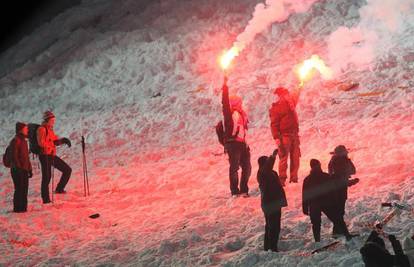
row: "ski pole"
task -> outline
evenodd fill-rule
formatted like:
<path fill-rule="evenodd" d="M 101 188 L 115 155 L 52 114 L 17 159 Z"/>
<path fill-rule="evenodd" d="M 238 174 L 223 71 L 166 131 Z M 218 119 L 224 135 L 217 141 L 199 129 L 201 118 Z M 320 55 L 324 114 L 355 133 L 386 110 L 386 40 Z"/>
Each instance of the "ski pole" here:
<path fill-rule="evenodd" d="M 83 166 L 84 184 L 84 192 L 85 198 L 88 194 L 89 196 L 89 187 L 88 174 L 86 158 L 85 145 L 85 139 L 83 135 L 81 138 L 82 146 L 82 150 Z"/>
<path fill-rule="evenodd" d="M 52 178 L 51 176 L 52 184 L 52 203 L 54 203 L 54 157 L 52 160 L 51 168 Z"/>

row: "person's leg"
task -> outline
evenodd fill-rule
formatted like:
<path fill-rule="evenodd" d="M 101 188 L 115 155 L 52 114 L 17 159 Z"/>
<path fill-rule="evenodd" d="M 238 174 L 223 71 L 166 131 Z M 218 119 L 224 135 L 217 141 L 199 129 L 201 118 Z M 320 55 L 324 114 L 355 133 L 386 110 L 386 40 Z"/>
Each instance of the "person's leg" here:
<path fill-rule="evenodd" d="M 315 242 L 320 242 L 320 238 L 321 222 L 321 211 L 319 207 L 312 207 L 311 205 L 310 212 L 310 217 L 312 225 L 312 229 Z"/>
<path fill-rule="evenodd" d="M 264 243 L 264 251 L 268 251 L 270 248 L 270 244 L 269 227 L 269 216 L 265 214 L 264 213 L 265 219 L 265 226 Z"/>
<path fill-rule="evenodd" d="M 298 183 L 298 172 L 300 164 L 300 155 L 301 157 L 300 148 L 300 141 L 298 136 L 293 136 L 292 138 L 291 136 L 290 151 L 290 182 Z"/>
<path fill-rule="evenodd" d="M 20 190 L 21 184 L 20 186 L 20 181 L 18 173 L 18 170 L 11 168 L 11 174 L 14 186 L 13 205 L 13 210 L 14 212 L 18 212 L 20 208 L 19 203 L 19 198 Z"/>
<path fill-rule="evenodd" d="M 21 198 L 22 202 L 22 207 L 23 211 L 27 211 L 28 201 L 28 192 L 29 182 L 29 178 L 27 173 L 25 173 L 22 177 L 22 194 Z"/>
<path fill-rule="evenodd" d="M 278 250 L 278 242 L 280 231 L 280 227 L 281 221 L 280 223 L 281 217 L 281 212 L 279 209 L 279 211 L 269 214 L 269 231 L 270 249 L 275 252 L 279 251 Z"/>
<path fill-rule="evenodd" d="M 233 142 L 226 145 L 229 158 L 229 165 L 230 163 L 229 170 L 230 189 L 232 195 L 235 195 L 240 193 L 240 191 L 238 187 L 238 169 L 239 169 L 241 153 L 240 148 L 236 142 Z"/>
<path fill-rule="evenodd" d="M 69 165 L 57 156 L 56 155 L 53 159 L 53 166 L 57 169 L 62 172 L 62 175 L 60 180 L 56 188 L 56 193 L 63 193 L 66 185 L 67 185 L 68 182 L 72 172 L 72 170 Z"/>
<path fill-rule="evenodd" d="M 283 136 L 281 141 L 281 145 L 279 149 L 279 160 L 279 175 L 282 185 L 286 185 L 285 184 L 287 177 L 288 159 L 289 155 L 290 140 L 288 136 Z"/>
<path fill-rule="evenodd" d="M 40 160 L 42 176 L 41 187 L 41 196 L 44 204 L 45 203 L 50 203 L 49 186 L 51 175 L 52 161 L 50 156 L 44 155 L 39 155 L 39 160 Z"/>
<path fill-rule="evenodd" d="M 250 149 L 247 145 L 243 144 L 244 148 L 241 150 L 243 151 L 241 155 L 240 161 L 241 169 L 242 169 L 240 185 L 240 193 L 247 193 L 249 192 L 248 183 L 251 173 L 251 162 Z"/>
<path fill-rule="evenodd" d="M 337 233 L 340 234 L 338 233 L 345 235 L 345 236 L 349 236 L 350 234 L 348 230 L 347 226 L 340 211 L 336 209 L 335 205 L 330 207 L 325 207 L 323 210 L 323 211 L 330 221 L 331 220 L 335 226 L 333 227 L 337 229 Z"/>

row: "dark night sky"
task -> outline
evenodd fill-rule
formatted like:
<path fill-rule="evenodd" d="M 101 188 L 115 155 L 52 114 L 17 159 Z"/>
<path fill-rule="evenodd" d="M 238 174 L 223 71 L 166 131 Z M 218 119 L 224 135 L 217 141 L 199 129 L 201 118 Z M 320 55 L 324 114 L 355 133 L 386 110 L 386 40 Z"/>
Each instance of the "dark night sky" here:
<path fill-rule="evenodd" d="M 49 21 L 54 17 L 69 7 L 79 4 L 81 0 L 15 0 L 7 2 L 13 2 L 12 6 L 4 3 L 1 8 L 0 25 L 0 53 L 15 44 L 26 35 L 28 35 L 45 22 Z"/>

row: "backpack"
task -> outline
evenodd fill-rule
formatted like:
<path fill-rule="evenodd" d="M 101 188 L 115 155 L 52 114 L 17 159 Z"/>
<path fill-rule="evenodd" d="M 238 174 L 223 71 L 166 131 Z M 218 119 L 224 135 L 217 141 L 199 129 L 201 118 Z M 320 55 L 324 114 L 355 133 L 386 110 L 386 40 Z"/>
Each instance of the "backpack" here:
<path fill-rule="evenodd" d="M 3 165 L 7 168 L 11 168 L 12 164 L 12 141 L 7 147 L 4 154 L 3 155 Z"/>
<path fill-rule="evenodd" d="M 37 136 L 37 131 L 40 126 L 42 125 L 30 123 L 32 124 L 28 124 L 28 132 L 29 148 L 30 152 L 37 155 L 40 154 L 41 149 L 38 143 Z"/>
<path fill-rule="evenodd" d="M 224 146 L 225 142 L 225 133 L 223 123 L 222 121 L 219 121 L 215 127 L 217 136 L 218 138 L 219 143 Z"/>

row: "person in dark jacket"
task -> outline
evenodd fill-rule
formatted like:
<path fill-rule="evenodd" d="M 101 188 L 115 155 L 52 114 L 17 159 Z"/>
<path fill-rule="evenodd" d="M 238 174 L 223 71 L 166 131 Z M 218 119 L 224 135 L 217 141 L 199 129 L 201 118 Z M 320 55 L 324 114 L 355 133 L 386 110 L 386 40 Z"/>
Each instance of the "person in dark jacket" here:
<path fill-rule="evenodd" d="M 337 187 L 338 207 L 341 212 L 341 216 L 345 216 L 345 206 L 348 194 L 348 187 L 354 185 L 359 182 L 359 178 L 350 179 L 351 175 L 356 174 L 356 168 L 351 160 L 348 156 L 348 151 L 344 145 L 340 145 L 335 148 L 335 151 L 330 153 L 333 155 L 330 161 L 328 166 L 329 174 L 335 179 Z M 335 235 L 339 234 L 343 234 L 334 225 L 333 234 Z"/>
<path fill-rule="evenodd" d="M 277 95 L 278 99 L 272 106 L 269 111 L 271 132 L 274 139 L 279 150 L 279 155 L 280 159 L 279 166 L 279 173 L 283 186 L 287 178 L 288 159 L 290 156 L 290 182 L 294 183 L 298 183 L 298 173 L 301 153 L 300 151 L 299 128 L 299 122 L 296 108 L 298 101 L 300 90 L 296 90 L 291 93 L 285 88 L 279 87 L 275 89 L 274 94 Z"/>
<path fill-rule="evenodd" d="M 389 251 L 386 248 L 384 240 L 380 237 L 377 231 L 373 230 L 369 236 L 365 244 L 360 250 L 361 255 L 364 263 L 366 267 L 395 267 L 393 266 L 402 267 L 409 267 L 410 263 L 407 255 L 405 255 L 400 242 L 396 238 L 394 235 L 389 235 L 388 238 L 390 241 L 394 251 L 395 255 L 391 255 Z"/>
<path fill-rule="evenodd" d="M 224 142 L 225 149 L 228 154 L 230 167 L 229 170 L 230 190 L 233 197 L 240 195 L 244 197 L 248 197 L 249 188 L 248 187 L 248 183 L 251 173 L 250 149 L 247 143 L 248 118 L 242 107 L 242 101 L 240 97 L 235 96 L 229 97 L 229 89 L 227 85 L 227 78 L 225 78 L 222 90 L 222 100 L 223 110 L 225 139 Z M 241 166 L 240 188 L 239 185 L 239 178 L 238 171 Z"/>
<path fill-rule="evenodd" d="M 11 174 L 13 181 L 15 190 L 13 200 L 13 204 L 14 206 L 13 211 L 18 213 L 27 211 L 27 200 L 28 192 L 29 180 L 32 176 L 32 168 L 31 163 L 29 157 L 29 153 L 28 146 L 26 138 L 28 137 L 28 127 L 25 123 L 17 122 L 16 125 L 16 135 L 11 142 L 12 155 L 11 168 Z"/>
<path fill-rule="evenodd" d="M 43 122 L 37 131 L 37 139 L 40 150 L 39 160 L 40 160 L 42 173 L 41 194 L 44 205 L 51 202 L 49 194 L 49 185 L 52 174 L 52 166 L 62 172 L 61 178 L 56 188 L 55 193 L 62 194 L 67 192 L 64 189 L 70 178 L 72 170 L 68 164 L 56 155 L 56 146 L 64 144 L 71 148 L 71 141 L 67 138 L 58 138 L 55 134 L 53 128 L 55 121 L 55 115 L 50 111 L 45 111 L 43 117 Z"/>
<path fill-rule="evenodd" d="M 302 195 L 302 208 L 304 214 L 310 216 L 315 242 L 320 242 L 321 218 L 321 214 L 324 213 L 345 236 L 349 241 L 353 236 L 349 232 L 339 209 L 336 203 L 336 196 L 335 192 L 336 188 L 335 182 L 330 175 L 322 171 L 321 164 L 318 160 L 312 159 L 310 162 L 311 170 L 310 174 L 304 179 Z"/>
<path fill-rule="evenodd" d="M 259 167 L 257 178 L 261 194 L 261 207 L 265 217 L 265 225 L 264 248 L 265 251 L 270 250 L 274 252 L 278 252 L 278 242 L 281 225 L 281 208 L 287 206 L 287 202 L 285 192 L 279 178 L 278 174 L 273 169 L 278 150 L 276 149 L 270 157 L 262 156 L 258 159 Z"/>

